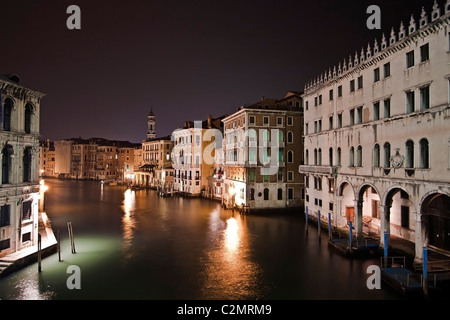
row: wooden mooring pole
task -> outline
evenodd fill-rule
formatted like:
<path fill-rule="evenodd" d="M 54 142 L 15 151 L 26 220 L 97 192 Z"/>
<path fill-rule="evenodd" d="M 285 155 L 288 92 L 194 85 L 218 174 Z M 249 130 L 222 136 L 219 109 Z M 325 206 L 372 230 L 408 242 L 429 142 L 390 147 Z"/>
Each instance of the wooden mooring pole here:
<path fill-rule="evenodd" d="M 74 240 L 73 231 L 72 225 L 71 222 L 68 222 L 67 225 L 68 225 L 68 229 L 69 237 L 71 245 L 71 251 L 74 255 L 76 253 Z"/>
<path fill-rule="evenodd" d="M 41 264 L 41 236 L 42 235 L 38 234 L 38 272 L 41 272 L 42 271 Z"/>
<path fill-rule="evenodd" d="M 426 298 L 428 295 L 428 254 L 428 250 L 426 244 L 423 248 L 423 281 L 422 286 L 423 284 L 423 291 Z"/>
<path fill-rule="evenodd" d="M 319 209 L 318 211 L 318 236 L 320 239 L 321 235 L 321 213 Z"/>
<path fill-rule="evenodd" d="M 61 231 L 57 230 L 57 244 L 58 260 L 61 261 L 62 261 L 61 257 L 61 253 L 60 238 L 60 232 Z"/>

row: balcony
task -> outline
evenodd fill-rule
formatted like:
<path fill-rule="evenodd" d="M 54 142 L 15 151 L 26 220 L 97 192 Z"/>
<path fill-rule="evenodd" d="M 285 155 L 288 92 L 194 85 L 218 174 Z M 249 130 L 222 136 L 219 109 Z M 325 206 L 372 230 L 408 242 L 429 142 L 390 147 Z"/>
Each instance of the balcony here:
<path fill-rule="evenodd" d="M 321 174 L 336 175 L 338 171 L 338 167 L 336 166 L 326 166 L 306 165 L 300 165 L 299 168 L 299 172 L 305 174 Z"/>

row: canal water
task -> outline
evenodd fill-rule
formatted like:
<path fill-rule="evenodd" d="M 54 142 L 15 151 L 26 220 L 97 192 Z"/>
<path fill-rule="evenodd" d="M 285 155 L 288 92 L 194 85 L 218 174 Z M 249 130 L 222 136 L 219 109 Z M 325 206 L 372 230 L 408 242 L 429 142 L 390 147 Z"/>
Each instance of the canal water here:
<path fill-rule="evenodd" d="M 0 300 L 134 299 L 181 300 L 314 300 L 318 299 L 337 300 L 362 299 L 366 300 L 403 299 L 400 295 L 386 287 L 371 290 L 367 288 L 368 266 L 380 263 L 377 257 L 364 260 L 348 259 L 328 248 L 326 231 L 319 236 L 316 228 L 312 225 L 306 226 L 303 214 L 282 213 L 260 216 L 253 215 L 243 216 L 236 212 L 222 209 L 219 202 L 197 198 L 160 198 L 154 190 L 128 190 L 123 186 L 102 186 L 99 182 L 46 180 L 49 187 L 45 197 L 45 208 L 55 233 L 59 230 L 61 237 L 61 262 L 56 253 L 43 259 L 40 273 L 36 263 L 0 279 Z M 67 228 L 68 221 L 72 224 L 76 252 L 72 254 Z M 73 287 L 75 276 L 79 276 L 80 289 Z M 74 274 L 73 267 L 79 268 Z"/>

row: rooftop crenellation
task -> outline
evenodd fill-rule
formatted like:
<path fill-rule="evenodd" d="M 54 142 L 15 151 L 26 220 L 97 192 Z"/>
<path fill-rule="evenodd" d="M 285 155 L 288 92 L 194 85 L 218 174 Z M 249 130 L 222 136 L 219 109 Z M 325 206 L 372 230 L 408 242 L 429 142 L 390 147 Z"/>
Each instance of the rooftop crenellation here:
<path fill-rule="evenodd" d="M 450 16 L 450 0 L 446 0 L 443 12 L 441 15 L 441 9 L 436 0 L 435 0 L 430 14 L 429 16 L 423 6 L 417 23 L 413 13 L 407 27 L 402 20 L 397 33 L 392 26 L 388 39 L 383 32 L 382 35 L 380 44 L 376 38 L 374 41 L 373 46 L 369 43 L 366 49 L 362 48 L 360 52 L 356 50 L 353 56 L 350 53 L 348 60 L 344 59 L 336 65 L 319 75 L 305 84 L 304 91 L 306 93 L 310 92 L 323 84 L 333 80 L 351 71 L 368 63 L 376 56 L 378 56 L 392 48 L 401 41 L 410 36 L 414 36 L 414 34 L 419 34 L 425 28 L 431 24 L 436 22 L 440 17 L 447 18 Z"/>

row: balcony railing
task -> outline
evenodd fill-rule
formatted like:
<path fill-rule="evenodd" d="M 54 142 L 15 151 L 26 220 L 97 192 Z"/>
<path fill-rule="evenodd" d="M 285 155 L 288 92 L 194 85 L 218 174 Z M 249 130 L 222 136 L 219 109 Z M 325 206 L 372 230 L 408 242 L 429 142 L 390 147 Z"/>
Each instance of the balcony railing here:
<path fill-rule="evenodd" d="M 337 166 L 327 166 L 307 165 L 300 165 L 299 167 L 299 171 L 300 173 L 319 174 L 328 174 L 333 175 L 337 174 L 338 168 Z"/>

